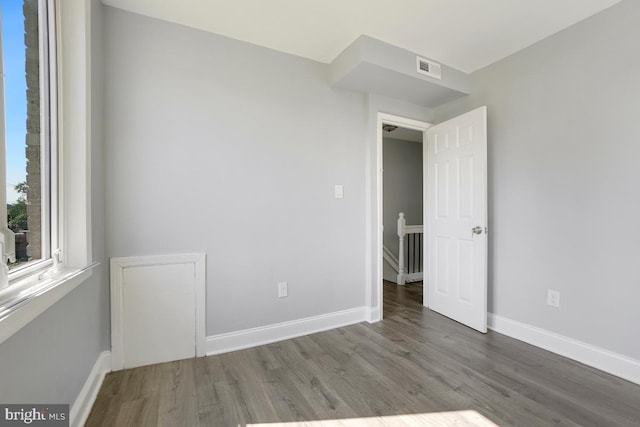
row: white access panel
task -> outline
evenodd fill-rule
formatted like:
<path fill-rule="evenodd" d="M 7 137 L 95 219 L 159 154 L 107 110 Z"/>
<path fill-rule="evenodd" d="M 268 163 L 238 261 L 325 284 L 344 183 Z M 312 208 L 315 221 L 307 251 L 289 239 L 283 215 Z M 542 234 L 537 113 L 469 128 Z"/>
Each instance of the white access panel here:
<path fill-rule="evenodd" d="M 112 346 L 114 370 L 128 368 L 194 357 L 204 354 L 204 254 L 199 262 L 183 256 L 173 259 L 169 257 L 127 258 L 112 259 Z"/>

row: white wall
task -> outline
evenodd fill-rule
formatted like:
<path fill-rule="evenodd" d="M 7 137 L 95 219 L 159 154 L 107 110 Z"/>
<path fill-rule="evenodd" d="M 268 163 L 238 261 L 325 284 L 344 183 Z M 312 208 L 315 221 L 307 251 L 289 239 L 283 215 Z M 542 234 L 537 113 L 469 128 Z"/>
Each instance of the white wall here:
<path fill-rule="evenodd" d="M 489 308 L 492 312 L 635 358 L 640 360 L 640 341 L 638 337 L 640 289 L 640 227 L 640 200 L 638 191 L 640 180 L 640 131 L 637 125 L 640 105 L 640 1 L 628 0 L 472 75 L 472 96 L 437 109 L 436 123 L 481 105 L 488 105 L 490 247 Z M 546 305 L 547 288 L 561 291 L 561 309 L 555 309 Z"/>
<path fill-rule="evenodd" d="M 302 318 L 365 305 L 364 271 L 365 231 L 365 129 L 364 96 L 330 89 L 326 80 L 326 65 L 219 36 L 106 7 L 105 34 L 105 136 L 107 252 L 108 257 L 193 252 L 207 253 L 207 335 L 211 335 Z M 276 283 L 283 280 L 289 282 L 289 298 L 278 299 Z M 345 199 L 334 199 L 334 184 L 344 184 Z"/>
<path fill-rule="evenodd" d="M 383 222 L 384 226 L 383 239 L 384 246 L 388 249 L 397 257 L 399 250 L 398 246 L 397 221 L 399 212 L 404 212 L 407 225 L 417 225 L 423 223 L 423 179 L 422 172 L 423 164 L 421 143 L 400 140 L 385 136 L 383 140 Z M 383 276 L 387 280 L 395 281 L 394 271 L 386 268 L 386 262 Z"/>

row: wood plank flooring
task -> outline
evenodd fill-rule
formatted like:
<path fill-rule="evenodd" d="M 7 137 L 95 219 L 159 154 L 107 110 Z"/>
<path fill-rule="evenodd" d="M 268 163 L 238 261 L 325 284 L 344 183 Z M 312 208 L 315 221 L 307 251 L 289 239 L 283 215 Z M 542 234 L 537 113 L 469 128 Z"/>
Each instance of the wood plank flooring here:
<path fill-rule="evenodd" d="M 640 426 L 640 386 L 493 332 L 483 335 L 422 307 L 421 283 L 401 286 L 386 282 L 384 286 L 384 320 L 375 324 L 363 323 L 259 347 L 216 356 L 184 360 L 115 372 L 107 375 L 86 426 L 226 426 L 332 420 L 343 420 L 338 424 L 326 422 L 295 425 L 414 425 L 451 425 L 434 418 L 421 424 L 414 420 L 428 418 L 416 415 L 411 422 L 389 416 L 424 414 L 459 411 L 473 411 L 498 425 L 543 426 Z M 371 417 L 368 423 L 347 420 L 360 417 Z M 482 425 L 456 421 L 456 425 Z"/>

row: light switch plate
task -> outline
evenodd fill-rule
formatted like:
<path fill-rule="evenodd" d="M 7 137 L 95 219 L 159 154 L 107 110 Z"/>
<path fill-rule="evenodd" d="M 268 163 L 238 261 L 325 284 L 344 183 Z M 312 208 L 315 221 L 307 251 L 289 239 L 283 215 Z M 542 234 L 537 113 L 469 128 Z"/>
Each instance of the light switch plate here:
<path fill-rule="evenodd" d="M 340 199 L 344 198 L 344 192 L 343 185 L 335 185 L 335 197 L 336 199 Z"/>
<path fill-rule="evenodd" d="M 288 296 L 288 283 L 286 282 L 282 282 L 278 283 L 278 296 L 279 298 L 283 298 Z"/>
<path fill-rule="evenodd" d="M 547 304 L 550 306 L 558 308 L 560 307 L 560 292 L 558 291 L 549 289 L 548 291 L 548 295 Z"/>

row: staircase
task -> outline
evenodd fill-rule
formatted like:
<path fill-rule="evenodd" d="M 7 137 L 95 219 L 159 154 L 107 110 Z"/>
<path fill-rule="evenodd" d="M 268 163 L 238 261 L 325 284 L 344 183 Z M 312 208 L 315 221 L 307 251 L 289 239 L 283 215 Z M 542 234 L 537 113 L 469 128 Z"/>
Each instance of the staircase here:
<path fill-rule="evenodd" d="M 397 273 L 397 285 L 403 285 L 410 282 L 420 281 L 423 280 L 423 260 L 424 256 L 423 243 L 424 225 L 406 225 L 404 213 L 400 212 L 397 223 L 397 231 L 399 242 L 399 252 L 397 257 L 383 244 L 383 258 Z"/>

